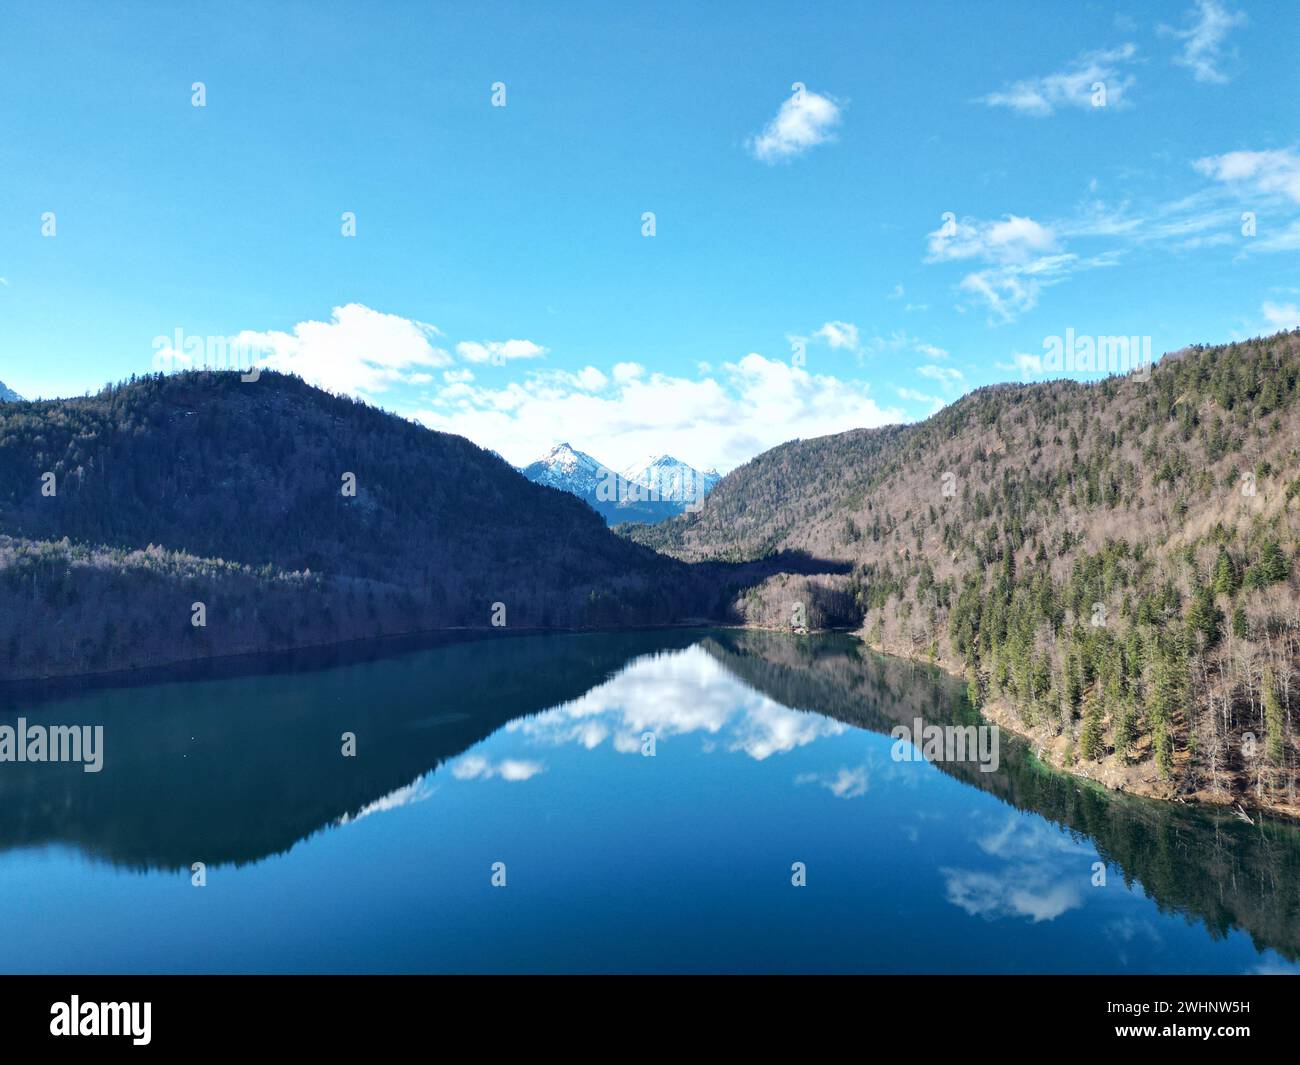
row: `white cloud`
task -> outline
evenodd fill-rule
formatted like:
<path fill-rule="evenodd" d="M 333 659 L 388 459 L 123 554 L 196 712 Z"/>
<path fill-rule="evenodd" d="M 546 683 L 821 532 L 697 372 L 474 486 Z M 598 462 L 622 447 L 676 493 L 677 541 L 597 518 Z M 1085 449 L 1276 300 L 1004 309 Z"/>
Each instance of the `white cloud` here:
<path fill-rule="evenodd" d="M 419 369 L 444 367 L 452 362 L 451 356 L 431 342 L 440 333 L 434 326 L 353 303 L 333 308 L 331 321 L 303 321 L 294 326 L 292 332 L 245 330 L 230 340 L 232 346 L 261 353 L 256 364 L 267 369 L 296 374 L 312 384 L 329 390 L 363 396 L 384 392 L 394 385 L 409 384 Z M 183 364 L 186 357 L 179 353 L 170 353 Z"/>
<path fill-rule="evenodd" d="M 1007 107 L 1022 114 L 1038 117 L 1049 116 L 1059 108 L 1074 107 L 1100 111 L 1126 106 L 1126 94 L 1134 82 L 1133 75 L 1123 72 L 1123 66 L 1134 60 L 1138 48 L 1131 43 L 1126 43 L 1114 49 L 1093 51 L 1080 55 L 1059 72 L 1018 81 L 1002 91 L 988 94 L 980 100 L 990 106 Z M 1105 107 L 1093 107 L 1094 85 L 1101 82 L 1105 90 Z"/>
<path fill-rule="evenodd" d="M 1279 331 L 1292 329 L 1300 327 L 1300 308 L 1294 302 L 1282 305 L 1265 300 L 1261 308 L 1265 321 L 1273 328 Z"/>
<path fill-rule="evenodd" d="M 803 154 L 813 147 L 834 139 L 833 129 L 841 122 L 841 108 L 833 98 L 804 89 L 793 94 L 783 102 L 776 115 L 760 133 L 750 138 L 747 144 L 754 157 L 768 164 L 791 159 Z"/>
<path fill-rule="evenodd" d="M 700 466 L 715 466 L 724 471 L 777 444 L 796 437 L 812 437 L 905 420 L 901 410 L 877 405 L 866 382 L 812 373 L 807 369 L 752 353 L 695 379 L 657 373 L 615 374 L 597 389 L 594 374 L 588 381 L 566 371 L 534 372 L 496 389 L 457 383 L 446 387 L 414 416 L 431 428 L 461 434 L 519 464 L 530 461 L 543 443 L 569 438 L 575 426 L 582 426 L 586 450 L 619 469 L 651 453 L 671 453 Z"/>
<path fill-rule="evenodd" d="M 544 356 L 549 350 L 528 340 L 511 339 L 504 341 L 488 341 L 484 342 L 464 341 L 456 344 L 456 351 L 464 361 L 474 363 L 484 363 L 491 362 L 498 365 L 510 360 L 538 358 Z"/>
<path fill-rule="evenodd" d="M 1162 26 L 1161 32 L 1183 40 L 1183 50 L 1172 62 L 1192 71 L 1195 80 L 1208 83 L 1226 83 L 1229 79 L 1219 67 L 1226 58 L 1235 58 L 1235 52 L 1225 53 L 1224 42 L 1232 29 L 1245 24 L 1248 20 L 1242 12 L 1231 11 L 1217 0 L 1197 0 L 1196 6 L 1187 12 L 1187 19 L 1193 23 L 1189 29 L 1181 31 Z"/>
<path fill-rule="evenodd" d="M 302 321 L 289 332 L 244 332 L 227 341 L 269 353 L 256 361 L 263 367 L 297 374 L 315 385 L 369 399 L 382 392 L 384 405 L 430 427 L 463 435 L 519 464 L 532 460 L 539 448 L 572 435 L 574 426 L 582 426 L 586 447 L 618 469 L 652 453 L 673 453 L 698 466 L 728 469 L 792 437 L 812 437 L 906 420 L 902 407 L 878 405 L 867 381 L 811 372 L 808 368 L 751 353 L 733 362 L 700 363 L 698 378 L 648 372 L 640 363 L 625 361 L 606 369 L 591 365 L 575 370 L 533 368 L 503 385 L 485 388 L 469 365 L 457 365 L 451 354 L 432 343 L 441 333 L 432 325 L 352 304 L 335 308 L 330 322 Z M 456 346 L 463 358 L 476 363 L 499 356 L 504 360 L 535 358 L 546 350 L 529 340 L 464 342 Z M 822 336 L 837 347 L 861 344 L 856 325 L 835 321 L 823 327 Z"/>
<path fill-rule="evenodd" d="M 587 391 L 599 391 L 607 385 L 609 380 L 598 368 L 588 366 L 574 376 L 578 386 Z"/>
<path fill-rule="evenodd" d="M 925 364 L 916 369 L 918 375 L 938 382 L 946 387 L 955 387 L 964 381 L 964 376 L 957 368 L 932 364 Z"/>
<path fill-rule="evenodd" d="M 927 261 L 936 262 L 977 258 L 992 262 L 1023 262 L 1035 255 L 1055 250 L 1057 239 L 1052 229 L 1030 218 L 1009 214 L 996 221 L 980 221 L 967 218 L 960 221 L 951 220 L 927 235 L 928 247 Z"/>
<path fill-rule="evenodd" d="M 1265 195 L 1281 195 L 1300 204 L 1300 153 L 1290 148 L 1259 151 L 1237 151 L 1199 159 L 1193 164 L 1196 170 L 1218 182 L 1248 188 Z"/>
<path fill-rule="evenodd" d="M 833 349 L 859 350 L 860 344 L 858 327 L 852 323 L 840 321 L 827 321 L 813 335 L 822 338 Z"/>

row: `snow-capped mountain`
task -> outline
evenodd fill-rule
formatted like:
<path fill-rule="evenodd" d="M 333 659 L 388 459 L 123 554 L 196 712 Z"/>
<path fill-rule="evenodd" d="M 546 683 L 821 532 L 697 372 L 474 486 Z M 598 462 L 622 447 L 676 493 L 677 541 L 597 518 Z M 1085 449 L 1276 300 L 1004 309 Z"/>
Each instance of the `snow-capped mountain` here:
<path fill-rule="evenodd" d="M 682 512 L 693 501 L 701 498 L 721 479 L 715 471 L 698 472 L 688 465 L 666 455 L 656 456 L 619 473 L 566 442 L 555 446 L 531 464 L 521 468 L 523 475 L 532 481 L 569 492 L 585 500 L 612 525 L 624 522 L 658 522 Z"/>
<path fill-rule="evenodd" d="M 22 401 L 22 397 L 11 389 L 6 386 L 3 382 L 0 382 L 0 402 L 15 402 Z"/>
<path fill-rule="evenodd" d="M 520 470 L 529 480 L 567 491 L 584 498 L 589 494 L 594 495 L 599 484 L 617 476 L 614 472 L 591 456 L 574 448 L 566 442 L 556 445 L 538 459 Z"/>
<path fill-rule="evenodd" d="M 702 472 L 669 455 L 655 455 L 622 471 L 622 475 L 625 479 L 650 489 L 652 497 L 663 501 L 686 503 L 701 501 L 722 477 L 712 468 Z"/>

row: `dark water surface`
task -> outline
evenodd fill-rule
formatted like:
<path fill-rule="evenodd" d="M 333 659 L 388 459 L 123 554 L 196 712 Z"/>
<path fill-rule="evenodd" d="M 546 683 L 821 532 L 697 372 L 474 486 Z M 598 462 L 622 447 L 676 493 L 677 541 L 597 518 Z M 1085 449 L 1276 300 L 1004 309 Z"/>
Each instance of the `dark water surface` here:
<path fill-rule="evenodd" d="M 9 698 L 0 723 L 104 725 L 104 770 L 90 775 L 74 764 L 0 764 L 0 970 L 12 972 L 525 971 L 1249 972 L 1294 970 L 1300 953 L 1300 831 L 1284 824 L 1247 825 L 1221 813 L 1112 795 L 1048 771 L 1004 734 L 996 773 L 972 765 L 897 761 L 888 730 L 898 723 L 975 721 L 956 682 L 934 671 L 870 653 L 849 637 L 792 637 L 732 631 L 681 631 L 505 637 L 406 650 L 330 665 Z M 206 862 L 207 886 L 191 886 L 192 863 Z M 341 756 L 342 733 L 356 734 L 357 757 Z M 807 886 L 792 886 L 792 863 L 805 863 Z M 492 886 L 493 863 L 504 863 L 506 887 Z M 1094 885 L 1096 862 L 1105 863 L 1105 885 Z"/>

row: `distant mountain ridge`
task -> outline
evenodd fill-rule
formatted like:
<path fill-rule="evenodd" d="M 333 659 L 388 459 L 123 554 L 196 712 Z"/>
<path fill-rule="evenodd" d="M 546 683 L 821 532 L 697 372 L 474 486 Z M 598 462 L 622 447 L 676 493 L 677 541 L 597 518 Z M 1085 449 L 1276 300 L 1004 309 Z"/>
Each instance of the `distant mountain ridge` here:
<path fill-rule="evenodd" d="M 668 455 L 657 455 L 619 472 L 565 442 L 556 445 L 532 463 L 519 469 L 529 480 L 568 492 L 585 501 L 611 525 L 629 522 L 655 523 L 679 514 L 701 501 L 721 478 L 714 470 L 703 473 Z"/>
<path fill-rule="evenodd" d="M 23 397 L 5 385 L 4 382 L 0 381 L 0 402 L 19 402 L 23 401 Z"/>

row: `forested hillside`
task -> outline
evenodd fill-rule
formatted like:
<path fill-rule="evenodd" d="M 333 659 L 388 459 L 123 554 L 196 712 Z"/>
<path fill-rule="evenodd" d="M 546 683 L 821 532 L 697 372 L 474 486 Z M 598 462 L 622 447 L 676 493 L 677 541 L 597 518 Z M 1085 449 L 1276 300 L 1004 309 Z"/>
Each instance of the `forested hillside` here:
<path fill-rule="evenodd" d="M 457 436 L 431 431 L 358 402 L 313 389 L 297 378 L 268 373 L 249 383 L 234 373 L 191 373 L 131 380 L 89 398 L 0 405 L 0 676 L 9 678 L 112 669 L 421 629 L 503 624 L 507 628 L 642 624 L 674 620 L 684 613 L 684 565 L 616 537 L 589 507 L 566 493 L 529 483 L 505 462 Z"/>
<path fill-rule="evenodd" d="M 1300 335 L 1299 331 L 1230 345 L 1192 348 L 1163 358 L 1152 372 L 1085 384 L 1064 380 L 980 389 L 921 423 L 789 443 L 761 455 L 722 480 L 698 513 L 626 531 L 631 538 L 686 560 L 760 558 L 778 551 L 797 551 L 852 568 L 843 576 L 776 576 L 742 595 L 735 609 L 753 625 L 850 625 L 883 648 L 938 662 L 966 676 L 972 697 L 989 713 L 1035 738 L 1044 757 L 1117 787 L 1273 807 L 1300 815 L 1296 773 L 1300 650 L 1300 460 Z"/>

